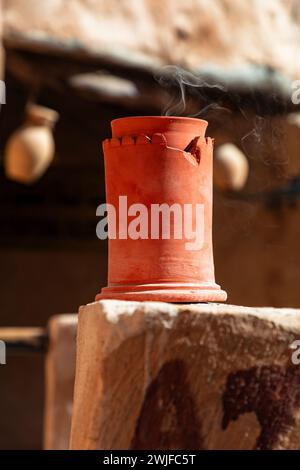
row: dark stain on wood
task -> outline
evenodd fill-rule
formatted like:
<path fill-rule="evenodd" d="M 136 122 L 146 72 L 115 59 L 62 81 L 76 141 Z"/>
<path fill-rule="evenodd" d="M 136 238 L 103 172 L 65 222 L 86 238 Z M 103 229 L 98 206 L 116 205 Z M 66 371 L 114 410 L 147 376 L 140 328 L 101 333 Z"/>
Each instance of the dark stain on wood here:
<path fill-rule="evenodd" d="M 201 427 L 196 415 L 195 403 L 189 388 L 186 367 L 183 361 L 175 360 L 165 364 L 161 369 L 158 375 L 152 382 L 148 388 L 138 421 L 134 437 L 132 442 L 131 449 L 166 449 L 182 449 L 187 450 L 203 448 L 202 444 Z"/>
<path fill-rule="evenodd" d="M 286 367 L 275 366 L 269 366 L 255 367 L 245 370 L 241 370 L 231 374 L 228 377 L 225 391 L 223 395 L 223 419 L 222 426 L 224 430 L 228 427 L 229 423 L 238 419 L 240 415 L 250 412 L 254 412 L 261 427 L 261 431 L 256 443 L 255 449 L 262 450 L 272 450 L 278 443 L 280 438 L 286 434 L 294 424 L 294 420 L 295 412 L 300 405 L 300 368 L 292 366 Z"/>

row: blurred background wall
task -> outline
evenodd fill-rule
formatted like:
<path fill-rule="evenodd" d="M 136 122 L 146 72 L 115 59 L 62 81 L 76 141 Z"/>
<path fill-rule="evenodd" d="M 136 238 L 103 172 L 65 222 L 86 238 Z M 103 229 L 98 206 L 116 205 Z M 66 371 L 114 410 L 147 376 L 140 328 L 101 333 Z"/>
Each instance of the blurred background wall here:
<path fill-rule="evenodd" d="M 300 170 L 300 107 L 291 102 L 293 80 L 300 79 L 299 45 L 300 41 L 300 9 L 298 1 L 270 0 L 241 2 L 237 0 L 167 0 L 160 2 L 153 0 L 68 0 L 3 0 L 1 17 L 5 63 L 3 74 L 6 86 L 6 104 L 2 106 L 0 117 L 0 267 L 0 321 L 2 326 L 44 326 L 52 314 L 77 312 L 80 305 L 93 301 L 95 295 L 106 282 L 106 243 L 96 239 L 96 207 L 105 200 L 105 193 L 101 141 L 110 135 L 110 120 L 124 116 L 170 113 L 196 116 L 209 120 L 208 134 L 215 138 L 216 150 L 226 143 L 232 143 L 243 152 L 249 167 L 248 179 L 237 192 L 216 183 L 214 198 L 214 242 L 216 279 L 228 293 L 230 303 L 253 306 L 300 307 L 300 301 L 300 224 L 299 220 Z M 7 366 L 0 368 L 1 448 L 40 448 L 42 441 L 43 386 L 43 356 L 38 354 L 29 356 L 15 355 L 9 357 Z M 9 140 L 24 122 L 28 103 L 35 103 L 57 111 L 60 117 L 53 131 L 55 146 L 54 160 L 36 180 L 25 184 L 8 176 L 5 157 Z"/>

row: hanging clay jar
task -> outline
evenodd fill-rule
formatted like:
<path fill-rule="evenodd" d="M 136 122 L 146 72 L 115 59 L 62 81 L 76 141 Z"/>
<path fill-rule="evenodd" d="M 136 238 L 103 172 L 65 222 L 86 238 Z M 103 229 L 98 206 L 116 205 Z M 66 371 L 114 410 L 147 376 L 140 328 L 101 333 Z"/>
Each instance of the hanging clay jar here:
<path fill-rule="evenodd" d="M 239 191 L 245 186 L 249 172 L 249 167 L 248 160 L 244 153 L 237 147 L 233 144 L 228 143 L 218 146 L 215 152 L 214 165 L 214 184 L 220 189 L 224 191 Z"/>
<path fill-rule="evenodd" d="M 33 104 L 29 104 L 26 111 L 25 123 L 11 135 L 7 143 L 5 151 L 5 171 L 8 178 L 17 182 L 29 184 L 34 182 L 40 178 L 46 171 L 53 159 L 54 155 L 55 147 L 52 130 L 58 118 L 58 113 L 51 109 Z"/>
<path fill-rule="evenodd" d="M 105 163 L 106 193 L 107 204 L 116 209 L 116 216 L 113 221 L 114 209 L 108 218 L 110 235 L 109 240 L 108 284 L 95 299 L 149 300 L 173 302 L 202 302 L 226 300 L 226 293 L 215 283 L 212 238 L 212 184 L 213 140 L 205 137 L 207 122 L 199 119 L 176 117 L 134 117 L 118 119 L 112 122 L 112 138 L 103 143 Z M 153 225 L 153 215 L 163 203 L 165 211 L 160 220 L 161 226 Z M 143 216 L 139 236 L 135 217 L 139 212 L 138 207 Z M 134 229 L 129 225 L 134 223 Z"/>

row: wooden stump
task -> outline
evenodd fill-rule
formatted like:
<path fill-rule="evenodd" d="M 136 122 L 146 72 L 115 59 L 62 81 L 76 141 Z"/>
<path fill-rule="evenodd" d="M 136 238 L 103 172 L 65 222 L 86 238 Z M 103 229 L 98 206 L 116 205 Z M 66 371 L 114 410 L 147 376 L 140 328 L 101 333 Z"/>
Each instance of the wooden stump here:
<path fill-rule="evenodd" d="M 45 413 L 44 438 L 44 448 L 48 450 L 63 450 L 68 449 L 70 436 L 75 372 L 76 348 L 77 315 L 72 315 L 58 315 L 51 318 L 48 325 L 49 339 L 49 346 L 46 360 Z"/>
<path fill-rule="evenodd" d="M 297 352 L 290 346 L 300 335 L 300 311 L 291 309 L 249 308 L 216 304 L 175 305 L 152 302 L 131 302 L 106 300 L 90 304 L 80 309 L 75 389 L 70 449 L 300 449 L 300 366 L 295 363 Z"/>

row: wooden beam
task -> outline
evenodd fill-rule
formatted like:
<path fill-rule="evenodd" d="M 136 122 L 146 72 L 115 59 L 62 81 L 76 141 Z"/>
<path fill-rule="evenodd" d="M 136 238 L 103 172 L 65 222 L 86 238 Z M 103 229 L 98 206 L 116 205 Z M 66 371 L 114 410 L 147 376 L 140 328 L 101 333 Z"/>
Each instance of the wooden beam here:
<path fill-rule="evenodd" d="M 0 329 L 0 340 L 4 341 L 9 351 L 17 350 L 24 352 L 34 351 L 38 352 L 45 351 L 47 346 L 47 333 L 45 328 L 35 327 L 4 327 Z"/>

